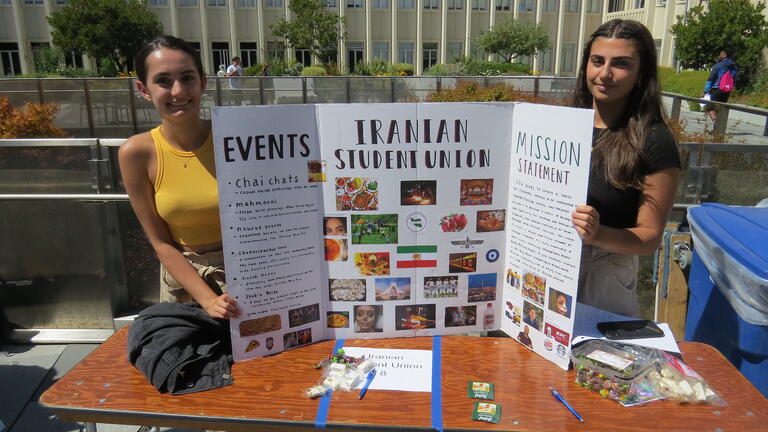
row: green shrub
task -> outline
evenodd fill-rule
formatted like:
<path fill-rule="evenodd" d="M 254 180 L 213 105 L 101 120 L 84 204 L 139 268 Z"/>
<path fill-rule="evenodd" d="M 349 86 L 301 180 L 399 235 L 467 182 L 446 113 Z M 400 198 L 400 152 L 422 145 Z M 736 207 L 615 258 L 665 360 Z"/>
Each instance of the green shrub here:
<path fill-rule="evenodd" d="M 469 58 L 466 58 L 461 60 L 464 64 L 464 68 L 467 75 L 478 76 L 516 75 L 524 74 L 529 75 L 530 71 L 528 65 L 519 63 L 493 62 L 481 60 L 477 60 Z"/>
<path fill-rule="evenodd" d="M 117 66 L 111 59 L 107 58 L 102 58 L 99 62 L 98 69 L 99 75 L 103 77 L 116 77 L 119 71 Z"/>
<path fill-rule="evenodd" d="M 352 74 L 366 76 L 382 76 L 393 75 L 394 69 L 392 65 L 380 58 L 375 58 L 371 63 L 363 62 L 358 62 L 354 67 Z"/>
<path fill-rule="evenodd" d="M 304 67 L 301 72 L 301 76 L 327 76 L 328 74 L 324 67 L 322 66 L 311 66 L 307 67 Z"/>
<path fill-rule="evenodd" d="M 395 65 L 394 66 L 394 74 L 400 76 L 413 76 L 414 72 L 414 69 L 412 65 L 407 63 L 399 63 Z"/>
<path fill-rule="evenodd" d="M 487 87 L 472 81 L 460 81 L 455 88 L 445 88 L 438 92 L 430 93 L 425 100 L 429 102 L 453 102 L 490 101 L 494 102 L 499 101 L 512 101 L 554 104 L 551 102 L 539 97 L 535 97 L 532 93 L 518 91 L 510 86 L 502 84 Z"/>
<path fill-rule="evenodd" d="M 437 64 L 433 66 L 423 73 L 424 75 L 437 76 L 459 76 L 466 75 L 465 68 L 463 63 L 451 63 L 447 64 Z"/>
<path fill-rule="evenodd" d="M 299 76 L 304 67 L 303 64 L 296 62 L 289 62 L 284 59 L 275 57 L 269 59 L 267 63 L 269 67 L 268 72 L 268 76 Z"/>
<path fill-rule="evenodd" d="M 257 63 L 244 69 L 244 72 L 246 76 L 260 76 L 262 72 L 263 68 L 263 65 Z"/>

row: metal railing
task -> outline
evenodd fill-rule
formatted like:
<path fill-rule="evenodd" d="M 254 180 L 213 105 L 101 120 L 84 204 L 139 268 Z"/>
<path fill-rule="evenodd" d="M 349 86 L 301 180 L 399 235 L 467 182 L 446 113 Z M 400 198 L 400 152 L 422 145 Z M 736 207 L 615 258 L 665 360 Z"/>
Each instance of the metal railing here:
<path fill-rule="evenodd" d="M 158 263 L 128 203 L 119 173 L 117 150 L 124 139 L 31 139 L 27 140 L 0 140 L 0 238 L 4 239 L 0 253 L 0 306 L 11 321 L 26 329 L 53 328 L 102 329 L 111 328 L 114 317 L 131 314 L 157 300 Z M 768 155 L 764 146 L 744 144 L 684 143 L 680 145 L 687 160 L 682 183 L 675 205 L 679 211 L 703 201 L 716 201 L 728 204 L 751 205 L 768 196 Z"/>
<path fill-rule="evenodd" d="M 239 105 L 258 105 L 308 103 L 405 102 L 422 100 L 431 93 L 455 86 L 460 81 L 471 81 L 483 85 L 503 84 L 545 99 L 562 102 L 571 94 L 575 84 L 575 77 L 533 76 L 416 77 L 373 77 L 351 76 L 329 77 L 238 77 L 240 89 L 230 88 L 229 79 L 211 75 L 204 93 L 201 114 L 205 118 L 210 118 L 210 108 L 214 106 Z M 0 79 L 0 94 L 8 98 L 13 105 L 20 106 L 27 102 L 56 102 L 60 108 L 54 124 L 79 138 L 127 137 L 150 129 L 160 122 L 159 116 L 151 104 L 142 98 L 135 89 L 135 78 L 35 78 L 31 79 Z M 732 103 L 710 102 L 719 108 L 719 120 L 715 133 L 722 135 L 728 131 L 730 112 L 746 113 L 762 117 L 762 131 L 755 130 L 755 135 L 768 137 L 768 110 Z M 673 93 L 663 93 L 663 97 L 671 99 L 671 117 L 681 117 L 682 102 L 701 103 L 701 99 Z"/>
<path fill-rule="evenodd" d="M 483 85 L 505 84 L 523 92 L 528 92 L 545 99 L 560 101 L 571 92 L 575 81 L 573 77 L 532 76 L 418 77 L 373 77 L 351 76 L 327 77 L 238 77 L 239 88 L 230 88 L 229 78 L 210 76 L 203 97 L 200 115 L 209 119 L 212 106 L 317 103 L 342 103 L 409 102 L 423 100 L 431 93 L 454 86 L 460 81 L 471 81 Z M 54 102 L 60 106 L 54 125 L 79 137 L 100 138 L 127 137 L 150 129 L 160 122 L 158 112 L 135 89 L 135 78 L 37 78 L 33 79 L 0 79 L 0 94 L 9 98 L 12 105 L 20 106 L 27 102 L 37 103 Z"/>

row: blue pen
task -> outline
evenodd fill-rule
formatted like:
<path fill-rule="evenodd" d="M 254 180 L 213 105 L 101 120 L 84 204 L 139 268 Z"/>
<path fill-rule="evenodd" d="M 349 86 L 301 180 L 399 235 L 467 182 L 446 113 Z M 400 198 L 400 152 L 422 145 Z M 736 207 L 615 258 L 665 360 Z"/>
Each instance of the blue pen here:
<path fill-rule="evenodd" d="M 565 406 L 580 422 L 584 422 L 583 418 L 567 403 L 564 399 L 554 388 L 550 387 L 550 390 L 553 396 Z"/>
<path fill-rule="evenodd" d="M 365 384 L 363 386 L 359 394 L 359 399 L 362 399 L 364 396 L 376 374 L 376 369 L 373 369 L 368 373 Z"/>

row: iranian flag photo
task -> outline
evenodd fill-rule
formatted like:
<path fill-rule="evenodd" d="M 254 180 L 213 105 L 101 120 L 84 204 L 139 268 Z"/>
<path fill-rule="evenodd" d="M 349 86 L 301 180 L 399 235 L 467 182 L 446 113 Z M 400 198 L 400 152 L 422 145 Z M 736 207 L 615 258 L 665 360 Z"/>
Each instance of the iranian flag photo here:
<path fill-rule="evenodd" d="M 397 246 L 397 268 L 422 268 L 437 267 L 437 245 L 421 245 L 417 246 Z"/>

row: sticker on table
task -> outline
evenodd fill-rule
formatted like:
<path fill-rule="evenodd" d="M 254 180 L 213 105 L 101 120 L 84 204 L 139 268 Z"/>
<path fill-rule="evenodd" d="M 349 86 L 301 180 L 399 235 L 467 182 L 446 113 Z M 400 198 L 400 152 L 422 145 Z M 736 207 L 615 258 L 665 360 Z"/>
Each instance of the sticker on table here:
<path fill-rule="evenodd" d="M 473 274 L 468 276 L 468 301 L 471 302 L 495 301 L 496 297 L 497 273 L 487 273 L 485 274 Z"/>
<path fill-rule="evenodd" d="M 478 205 L 488 205 L 492 204 L 493 184 L 493 179 L 462 179 L 460 182 L 460 194 L 459 205 L 463 206 Z"/>
<path fill-rule="evenodd" d="M 525 273 L 523 279 L 522 292 L 523 296 L 543 307 L 546 287 L 546 280 L 544 277 L 530 273 Z"/>
<path fill-rule="evenodd" d="M 502 209 L 497 210 L 485 210 L 477 212 L 476 227 L 477 232 L 488 232 L 503 231 L 505 228 L 505 218 L 506 210 Z"/>
<path fill-rule="evenodd" d="M 356 214 L 352 214 L 350 219 L 352 223 L 351 228 L 352 238 L 352 245 L 365 244 L 398 244 L 398 214 L 378 214 L 374 215 Z"/>
<path fill-rule="evenodd" d="M 364 301 L 366 298 L 366 283 L 365 279 L 329 279 L 329 299 L 332 301 Z"/>
<path fill-rule="evenodd" d="M 348 257 L 347 239 L 341 239 L 325 238 L 324 241 L 324 247 L 325 261 L 347 261 Z"/>
<path fill-rule="evenodd" d="M 477 268 L 477 252 L 472 252 L 470 253 L 453 253 L 449 254 L 449 273 L 466 273 L 475 272 Z"/>
<path fill-rule="evenodd" d="M 395 311 L 395 330 L 406 330 L 429 329 L 435 328 L 436 304 L 421 304 L 419 305 L 412 305 L 396 306 Z"/>
<path fill-rule="evenodd" d="M 427 225 L 427 218 L 425 214 L 418 211 L 416 211 L 409 214 L 406 219 L 406 226 L 411 232 L 418 233 L 422 232 L 426 229 Z"/>
<path fill-rule="evenodd" d="M 301 307 L 294 309 L 289 309 L 288 313 L 289 323 L 289 327 L 297 327 L 311 322 L 320 321 L 319 307 L 319 303 L 315 304 Z"/>
<path fill-rule="evenodd" d="M 308 182 L 327 182 L 326 167 L 326 161 L 322 160 L 316 160 L 307 162 L 308 168 Z"/>
<path fill-rule="evenodd" d="M 328 328 L 349 328 L 349 312 L 345 311 L 328 311 L 327 314 L 327 324 L 326 322 Z"/>
<path fill-rule="evenodd" d="M 433 180 L 420 180 L 418 181 L 401 181 L 401 205 L 437 205 L 437 181 Z"/>
<path fill-rule="evenodd" d="M 281 329 L 281 318 L 279 314 L 275 314 L 267 316 L 243 321 L 239 322 L 239 333 L 241 337 L 247 337 L 270 332 Z"/>
<path fill-rule="evenodd" d="M 451 275 L 449 276 L 426 276 L 424 279 L 424 298 L 453 298 L 458 297 L 459 283 L 458 278 L 460 277 Z"/>
<path fill-rule="evenodd" d="M 355 253 L 354 262 L 359 274 L 365 276 L 386 275 L 390 275 L 390 263 L 389 252 L 369 252 L 367 253 Z"/>

